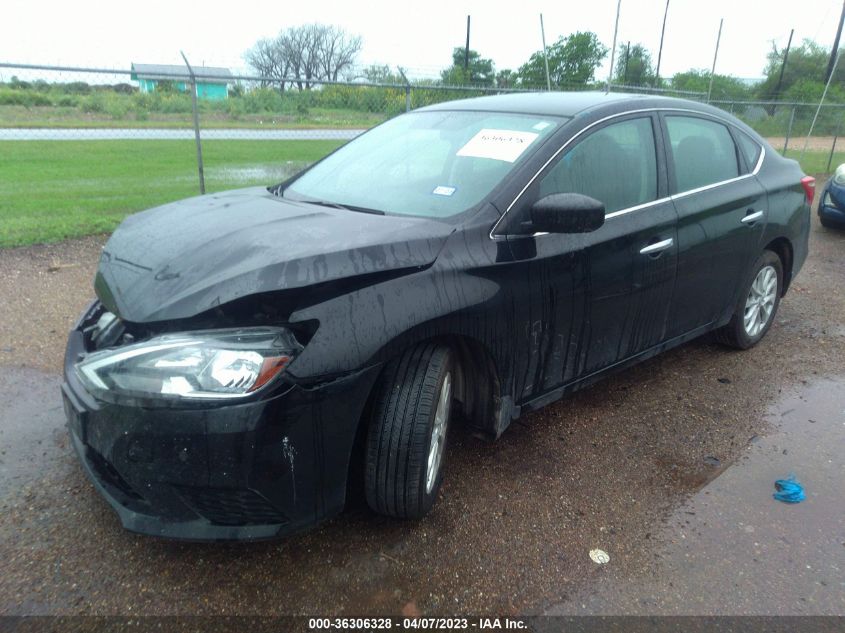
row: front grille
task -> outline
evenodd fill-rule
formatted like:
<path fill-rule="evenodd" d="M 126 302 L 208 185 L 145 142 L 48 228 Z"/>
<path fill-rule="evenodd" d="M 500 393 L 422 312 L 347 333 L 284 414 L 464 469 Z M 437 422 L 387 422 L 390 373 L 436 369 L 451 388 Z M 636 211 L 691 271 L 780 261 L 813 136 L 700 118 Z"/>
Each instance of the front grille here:
<path fill-rule="evenodd" d="M 132 488 L 129 484 L 112 465 L 95 451 L 89 448 L 86 452 L 89 461 L 95 471 L 101 480 L 112 487 L 118 490 L 128 497 L 135 500 L 143 500 L 143 497 Z"/>
<path fill-rule="evenodd" d="M 180 487 L 178 491 L 183 501 L 195 511 L 213 524 L 222 525 L 228 525 L 283 524 L 288 522 L 287 517 L 270 504 L 264 497 L 251 490 L 203 489 Z"/>

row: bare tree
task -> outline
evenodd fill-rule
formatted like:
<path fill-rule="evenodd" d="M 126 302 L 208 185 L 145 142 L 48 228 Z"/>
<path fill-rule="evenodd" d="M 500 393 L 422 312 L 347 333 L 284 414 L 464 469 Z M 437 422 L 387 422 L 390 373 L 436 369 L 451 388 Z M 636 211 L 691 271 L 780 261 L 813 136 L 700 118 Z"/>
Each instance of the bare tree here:
<path fill-rule="evenodd" d="M 247 62 L 262 78 L 273 78 L 279 80 L 280 91 L 284 91 L 285 84 L 283 80 L 288 77 L 290 70 L 290 60 L 281 49 L 281 36 L 273 39 L 262 38 L 250 49 L 245 53 L 244 57 Z M 261 82 L 262 88 L 273 82 L 263 79 Z"/>
<path fill-rule="evenodd" d="M 337 81 L 339 74 L 353 64 L 362 46 L 362 40 L 360 36 L 352 36 L 336 26 L 324 26 L 321 33 L 319 51 L 319 56 L 324 78 Z"/>
<path fill-rule="evenodd" d="M 283 91 L 285 82 L 294 84 L 300 89 L 310 89 L 314 81 L 325 80 L 336 81 L 340 73 L 353 64 L 362 44 L 361 37 L 350 35 L 340 27 L 315 23 L 288 28 L 280 32 L 276 38 L 259 40 L 244 56 L 247 63 L 263 77 L 269 77 L 277 80 Z"/>

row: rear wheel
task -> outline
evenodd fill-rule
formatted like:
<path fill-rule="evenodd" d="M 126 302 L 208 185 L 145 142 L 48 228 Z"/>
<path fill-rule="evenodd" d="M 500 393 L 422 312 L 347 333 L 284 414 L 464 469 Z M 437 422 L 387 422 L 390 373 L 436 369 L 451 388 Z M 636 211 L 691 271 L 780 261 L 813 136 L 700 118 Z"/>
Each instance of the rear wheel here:
<path fill-rule="evenodd" d="M 369 424 L 365 461 L 365 489 L 367 501 L 371 508 L 379 513 L 400 518 L 420 518 L 428 512 L 436 499 L 442 480 L 442 465 L 450 416 L 454 382 L 453 355 L 448 347 L 436 344 L 424 344 L 411 349 L 386 367 L 380 379 Z"/>
<path fill-rule="evenodd" d="M 783 286 L 783 267 L 780 259 L 774 252 L 766 250 L 755 263 L 750 282 L 741 296 L 734 313 L 729 323 L 715 332 L 716 339 L 723 344 L 740 349 L 747 349 L 755 345 L 763 338 L 770 328 L 778 308 Z"/>

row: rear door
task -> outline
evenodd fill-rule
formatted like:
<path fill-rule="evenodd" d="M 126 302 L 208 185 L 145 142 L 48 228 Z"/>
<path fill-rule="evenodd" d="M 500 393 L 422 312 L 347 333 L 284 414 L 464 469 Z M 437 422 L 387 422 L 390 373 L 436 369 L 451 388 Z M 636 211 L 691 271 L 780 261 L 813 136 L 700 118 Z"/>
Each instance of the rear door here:
<path fill-rule="evenodd" d="M 678 217 L 678 274 L 668 333 L 670 338 L 708 326 L 733 309 L 741 286 L 754 259 L 758 256 L 766 219 L 766 192 L 751 172 L 753 168 L 737 146 L 729 126 L 717 119 L 692 113 L 665 112 L 660 115 L 665 140 L 670 191 Z"/>

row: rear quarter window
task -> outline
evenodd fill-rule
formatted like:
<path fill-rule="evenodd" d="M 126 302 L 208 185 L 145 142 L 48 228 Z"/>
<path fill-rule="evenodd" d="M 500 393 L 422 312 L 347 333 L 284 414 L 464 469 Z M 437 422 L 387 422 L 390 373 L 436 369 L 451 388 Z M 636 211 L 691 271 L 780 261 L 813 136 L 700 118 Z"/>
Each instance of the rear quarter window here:
<path fill-rule="evenodd" d="M 749 173 L 753 171 L 756 166 L 763 148 L 755 141 L 745 133 L 738 131 L 735 134 L 739 148 L 746 162 L 747 168 L 746 172 Z"/>

